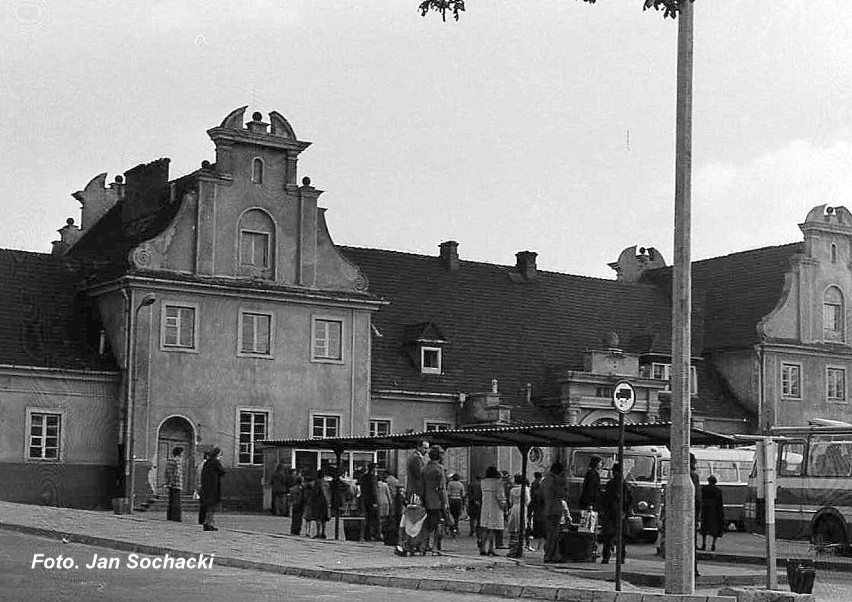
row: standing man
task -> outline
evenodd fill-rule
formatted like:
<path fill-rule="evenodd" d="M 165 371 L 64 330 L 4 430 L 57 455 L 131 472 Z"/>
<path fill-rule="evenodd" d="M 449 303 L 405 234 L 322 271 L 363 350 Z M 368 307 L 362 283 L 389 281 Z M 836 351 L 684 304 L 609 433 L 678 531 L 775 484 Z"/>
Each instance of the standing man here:
<path fill-rule="evenodd" d="M 696 548 L 697 546 L 697 536 L 699 529 L 701 516 L 702 498 L 702 494 L 699 475 L 697 471 L 697 460 L 693 453 L 690 453 L 690 476 L 694 489 L 694 511 Z M 698 558 L 697 553 L 694 554 L 695 562 L 695 577 L 700 576 L 697 562 Z"/>
<path fill-rule="evenodd" d="M 443 520 L 448 507 L 446 470 L 441 463 L 441 448 L 433 445 L 428 452 L 429 461 L 422 473 L 422 488 L 421 498 L 427 513 L 425 524 L 427 532 L 427 549 L 431 549 L 433 555 L 440 554 L 441 545 L 439 529 Z"/>
<path fill-rule="evenodd" d="M 541 488 L 543 507 L 542 512 L 545 522 L 544 563 L 559 563 L 565 560 L 559 550 L 559 538 L 560 520 L 563 515 L 563 501 L 568 502 L 567 480 L 563 474 L 563 468 L 560 462 L 554 462 L 547 476 L 542 481 Z"/>
<path fill-rule="evenodd" d="M 201 504 L 204 510 L 204 531 L 215 531 L 219 529 L 215 525 L 215 513 L 221 509 L 221 478 L 226 472 L 219 459 L 221 452 L 221 448 L 215 447 L 210 453 L 210 457 L 204 465 L 201 478 L 202 483 L 201 500 Z"/>
<path fill-rule="evenodd" d="M 459 534 L 458 525 L 462 508 L 466 497 L 466 493 L 464 485 L 460 480 L 458 473 L 454 473 L 447 485 L 447 490 L 449 505 L 449 511 L 453 521 L 452 533 Z"/>
<path fill-rule="evenodd" d="M 426 464 L 426 454 L 429 449 L 428 441 L 420 441 L 418 446 L 409 456 L 406 466 L 407 470 L 406 481 L 406 495 L 409 501 L 414 494 L 421 495 L 422 485 L 422 472 Z"/>
<path fill-rule="evenodd" d="M 381 533 L 379 515 L 379 493 L 378 482 L 375 463 L 371 462 L 367 465 L 367 471 L 360 477 L 359 484 L 361 496 L 361 501 L 365 515 L 365 532 L 364 537 L 365 541 L 381 541 Z"/>
<path fill-rule="evenodd" d="M 474 479 L 470 486 L 468 501 L 468 509 L 470 536 L 476 535 L 478 546 L 481 535 L 479 526 L 480 524 L 481 511 L 483 498 L 482 499 L 481 475 L 475 475 Z"/>
<path fill-rule="evenodd" d="M 618 521 L 624 521 L 627 512 L 632 504 L 632 496 L 631 491 L 623 478 L 621 465 L 616 462 L 611 469 L 611 477 L 606 486 L 601 500 L 602 518 L 602 536 L 603 540 L 602 559 L 601 563 L 605 565 L 609 562 L 617 536 Z M 622 508 L 618 507 L 618 494 L 620 488 L 623 493 Z M 623 562 L 626 551 L 622 541 Z"/>
<path fill-rule="evenodd" d="M 594 455 L 589 460 L 588 468 L 585 476 L 579 503 L 582 510 L 590 509 L 599 511 L 601 490 L 601 484 L 599 468 L 602 460 L 600 456 Z"/>
<path fill-rule="evenodd" d="M 270 477 L 270 486 L 272 495 L 271 508 L 271 512 L 273 516 L 285 516 L 285 498 L 289 490 L 287 482 L 287 477 L 283 464 L 279 463 Z"/>
<path fill-rule="evenodd" d="M 172 456 L 168 459 L 165 474 L 166 485 L 168 492 L 167 520 L 178 522 L 182 522 L 181 505 L 181 495 L 183 484 L 183 469 L 181 457 L 183 451 L 183 447 L 177 446 L 172 451 Z"/>

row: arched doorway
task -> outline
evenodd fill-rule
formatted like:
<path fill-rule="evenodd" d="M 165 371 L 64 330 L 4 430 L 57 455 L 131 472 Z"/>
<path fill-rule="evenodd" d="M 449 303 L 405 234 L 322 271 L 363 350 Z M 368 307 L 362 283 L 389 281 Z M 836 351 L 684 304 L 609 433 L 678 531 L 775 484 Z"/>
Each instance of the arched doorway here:
<path fill-rule="evenodd" d="M 191 492 L 195 486 L 194 461 L 194 429 L 188 420 L 180 416 L 172 416 L 164 421 L 161 425 L 158 434 L 157 459 L 157 491 L 161 492 L 165 484 L 165 472 L 168 458 L 172 456 L 174 448 L 182 447 L 184 451 L 181 457 L 183 466 L 184 484 L 184 493 Z"/>

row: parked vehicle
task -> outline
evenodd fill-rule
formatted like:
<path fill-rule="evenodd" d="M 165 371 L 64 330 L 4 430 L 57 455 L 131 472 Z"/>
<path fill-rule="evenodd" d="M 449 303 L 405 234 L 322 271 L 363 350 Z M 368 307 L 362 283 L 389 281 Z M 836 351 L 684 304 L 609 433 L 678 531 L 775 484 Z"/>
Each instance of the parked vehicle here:
<path fill-rule="evenodd" d="M 717 485 L 723 492 L 725 518 L 727 526 L 734 526 L 740 531 L 745 531 L 745 503 L 747 494 L 748 480 L 753 468 L 755 451 L 754 445 L 740 448 L 698 447 L 691 448 L 691 452 L 696 456 L 697 468 L 701 485 L 706 485 L 708 476 L 713 475 L 717 478 Z M 670 470 L 669 461 L 663 460 L 664 481 L 667 481 Z"/>
<path fill-rule="evenodd" d="M 816 545 L 848 551 L 852 535 L 852 425 L 838 426 L 777 427 L 770 434 L 783 437 L 778 443 L 776 458 L 776 491 L 775 514 L 776 536 L 783 539 L 807 539 Z M 749 479 L 745 508 L 746 528 L 762 533 L 765 521 L 765 494 L 759 478 L 760 472 L 756 466 Z"/>
<path fill-rule="evenodd" d="M 626 537 L 631 540 L 655 542 L 659 532 L 661 504 L 664 486 L 662 461 L 669 458 L 669 451 L 663 446 L 634 446 L 624 448 L 624 471 L 625 479 L 632 487 L 633 503 L 628 516 Z M 584 447 L 569 449 L 568 461 L 569 505 L 575 523 L 579 520 L 580 507 L 579 503 L 583 482 L 591 456 L 597 455 L 602 458 L 600 469 L 602 487 L 609 480 L 611 467 L 617 460 L 617 447 Z"/>

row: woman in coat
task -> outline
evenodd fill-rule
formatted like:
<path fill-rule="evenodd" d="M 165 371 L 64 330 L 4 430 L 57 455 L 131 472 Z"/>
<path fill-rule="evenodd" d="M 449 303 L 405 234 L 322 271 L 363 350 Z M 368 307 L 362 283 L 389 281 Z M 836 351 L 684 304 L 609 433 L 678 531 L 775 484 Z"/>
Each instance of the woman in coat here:
<path fill-rule="evenodd" d="M 506 501 L 504 485 L 499 472 L 492 466 L 487 469 L 485 475 L 481 482 L 482 500 L 480 519 L 480 528 L 482 532 L 480 543 L 480 555 L 487 555 L 496 556 L 495 550 L 495 532 L 504 530 L 504 514 L 506 507 Z"/>
<path fill-rule="evenodd" d="M 706 538 L 708 534 L 712 536 L 711 551 L 716 551 L 716 540 L 723 535 L 725 528 L 724 508 L 723 495 L 721 489 L 716 485 L 717 481 L 716 477 L 712 475 L 708 477 L 708 484 L 701 487 L 701 514 L 700 531 L 702 538 L 701 550 L 706 550 Z"/>
<path fill-rule="evenodd" d="M 200 503 L 204 511 L 204 531 L 213 531 L 218 530 L 215 524 L 214 519 L 215 513 L 219 511 L 221 507 L 221 478 L 226 472 L 219 459 L 221 452 L 220 448 L 216 447 L 211 451 L 210 456 L 203 466 L 201 476 L 201 486 Z"/>

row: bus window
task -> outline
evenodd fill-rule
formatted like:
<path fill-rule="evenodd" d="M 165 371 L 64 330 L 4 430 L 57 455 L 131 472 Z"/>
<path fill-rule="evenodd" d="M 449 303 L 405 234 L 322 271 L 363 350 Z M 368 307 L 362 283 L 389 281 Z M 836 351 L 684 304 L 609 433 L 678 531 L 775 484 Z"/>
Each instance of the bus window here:
<path fill-rule="evenodd" d="M 713 466 L 709 460 L 697 460 L 697 464 L 696 468 L 700 481 L 702 482 L 706 481 L 709 476 L 714 473 Z"/>
<path fill-rule="evenodd" d="M 571 476 L 584 478 L 588 469 L 589 461 L 592 456 L 596 455 L 602 458 L 602 462 L 599 468 L 601 474 L 601 478 L 605 480 L 609 478 L 609 469 L 614 461 L 613 454 L 604 452 L 582 451 L 578 450 L 573 453 L 571 468 Z"/>
<path fill-rule="evenodd" d="M 735 462 L 723 461 L 718 461 L 714 463 L 714 473 L 719 483 L 735 483 L 739 482 L 737 466 Z"/>
<path fill-rule="evenodd" d="M 626 479 L 628 481 L 644 481 L 649 482 L 653 480 L 654 474 L 654 458 L 649 456 L 625 456 L 624 460 Z"/>
<path fill-rule="evenodd" d="M 792 442 L 790 443 L 782 443 L 780 447 L 778 466 L 778 476 L 802 476 L 802 466 L 804 455 L 804 443 L 798 442 Z"/>
<path fill-rule="evenodd" d="M 808 459 L 808 475 L 822 477 L 847 477 L 852 476 L 852 441 L 833 440 L 832 436 L 824 436 L 816 435 L 811 438 Z"/>

